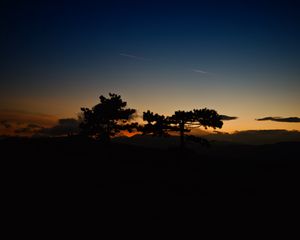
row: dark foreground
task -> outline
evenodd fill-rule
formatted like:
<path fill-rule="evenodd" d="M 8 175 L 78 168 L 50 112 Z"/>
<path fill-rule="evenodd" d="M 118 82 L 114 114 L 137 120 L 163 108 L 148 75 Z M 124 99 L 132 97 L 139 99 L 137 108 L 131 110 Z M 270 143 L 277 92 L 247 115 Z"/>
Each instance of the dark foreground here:
<path fill-rule="evenodd" d="M 162 149 L 141 147 L 128 144 L 114 143 L 107 145 L 95 141 L 73 138 L 39 139 L 25 139 L 11 138 L 0 141 L 0 147 L 2 158 L 2 164 L 5 176 L 4 184 L 15 184 L 19 186 L 38 187 L 55 186 L 59 187 L 82 186 L 96 187 L 101 192 L 113 195 L 143 195 L 156 196 L 173 195 L 189 196 L 193 195 L 202 196 L 223 196 L 227 195 L 244 196 L 260 196 L 291 197 L 298 194 L 298 187 L 297 183 L 300 142 L 281 143 L 270 145 L 253 146 L 239 145 L 214 145 L 209 149 L 197 151 L 189 149 L 183 151 L 177 148 Z"/>

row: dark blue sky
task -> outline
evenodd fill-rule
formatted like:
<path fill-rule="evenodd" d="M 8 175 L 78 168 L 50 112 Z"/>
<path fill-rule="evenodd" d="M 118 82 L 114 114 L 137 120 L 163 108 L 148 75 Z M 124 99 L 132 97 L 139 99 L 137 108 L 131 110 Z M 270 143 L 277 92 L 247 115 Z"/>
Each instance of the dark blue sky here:
<path fill-rule="evenodd" d="M 22 108 L 62 115 L 78 111 L 81 105 L 96 103 L 98 95 L 111 91 L 120 93 L 133 105 L 142 111 L 151 108 L 159 112 L 168 112 L 180 108 L 193 108 L 203 104 L 221 111 L 251 118 L 260 114 L 299 115 L 300 67 L 300 4 L 295 1 L 105 1 L 42 1 L 1 1 L 1 60 L 1 108 Z M 247 115 L 240 102 L 242 102 L 254 115 Z M 65 102 L 57 107 L 57 102 Z M 151 96 L 155 93 L 155 101 Z"/>
<path fill-rule="evenodd" d="M 245 55 L 260 61 L 269 61 L 274 55 L 298 61 L 300 30 L 299 4 L 295 4 L 294 1 L 247 1 L 217 1 L 108 1 L 104 3 L 84 1 L 48 1 L 5 1 L 10 4 L 2 3 L 1 20 L 1 49 L 2 55 L 1 59 L 5 67 L 17 64 L 49 64 L 54 63 L 73 68 L 75 64 L 85 64 L 89 66 L 96 60 L 101 60 L 106 63 L 120 52 L 129 52 L 133 54 L 145 55 L 150 58 L 159 58 L 170 61 L 174 57 L 188 57 L 188 63 L 204 58 L 214 62 L 218 58 L 230 60 L 234 57 L 239 61 Z"/>

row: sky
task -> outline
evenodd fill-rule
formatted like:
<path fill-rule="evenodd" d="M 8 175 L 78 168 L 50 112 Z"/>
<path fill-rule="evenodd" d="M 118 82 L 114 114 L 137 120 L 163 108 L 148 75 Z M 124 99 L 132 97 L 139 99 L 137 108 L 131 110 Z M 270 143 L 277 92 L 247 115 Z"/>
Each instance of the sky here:
<path fill-rule="evenodd" d="M 239 117 L 235 120 L 225 122 L 222 131 L 229 132 L 247 130 L 274 129 L 300 130 L 299 118 L 300 114 L 300 4 L 295 1 L 188 1 L 86 1 L 21 1 L 5 0 L 0 2 L 0 119 L 3 124 L 9 120 L 18 125 L 24 118 L 28 122 L 38 122 L 47 126 L 62 118 L 75 118 L 82 107 L 91 107 L 98 103 L 100 95 L 106 95 L 110 92 L 120 94 L 130 108 L 136 108 L 141 116 L 143 111 L 150 110 L 160 114 L 171 115 L 176 110 L 188 110 L 205 107 L 215 109 L 220 114 Z M 268 118 L 259 122 L 254 119 Z M 290 117 L 295 117 L 296 121 L 291 121 Z M 280 121 L 275 117 L 283 117 Z"/>

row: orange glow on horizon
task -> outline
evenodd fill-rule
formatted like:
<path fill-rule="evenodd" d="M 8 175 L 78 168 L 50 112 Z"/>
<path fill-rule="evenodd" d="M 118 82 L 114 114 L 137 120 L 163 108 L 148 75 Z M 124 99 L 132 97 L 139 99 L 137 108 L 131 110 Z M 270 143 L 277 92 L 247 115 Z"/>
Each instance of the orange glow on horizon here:
<path fill-rule="evenodd" d="M 257 130 L 272 130 L 279 129 L 291 131 L 300 131 L 300 123 L 291 123 L 268 121 L 256 121 L 255 119 L 247 118 L 239 118 L 235 120 L 225 121 L 221 129 L 216 129 L 210 128 L 206 129 L 203 127 L 193 130 L 192 133 L 196 135 L 205 135 L 215 132 L 234 133 L 238 131 Z M 33 135 L 29 133 L 20 133 L 16 134 L 15 130 L 18 129 L 26 128 L 28 124 L 35 124 L 45 128 L 53 127 L 57 122 L 59 118 L 57 116 L 42 114 L 12 111 L 1 111 L 0 117 L 0 121 L 7 121 L 10 125 L 10 127 L 4 127 L 4 124 L 0 125 L 0 135 L 7 135 L 11 136 L 16 135 L 29 136 Z M 137 134 L 140 134 L 140 132 L 133 132 L 123 131 L 117 136 L 122 136 L 131 137 Z M 141 117 L 139 117 L 134 120 L 140 124 L 144 123 L 143 122 Z"/>
<path fill-rule="evenodd" d="M 0 122 L 3 122 L 0 126 L 0 135 L 5 135 L 12 136 L 16 135 L 25 136 L 30 136 L 33 134 L 29 131 L 28 126 L 33 126 L 41 128 L 48 128 L 54 126 L 57 122 L 58 118 L 56 116 L 38 113 L 33 113 L 24 111 L 6 110 L 0 110 Z M 27 132 L 26 130 L 27 127 Z"/>

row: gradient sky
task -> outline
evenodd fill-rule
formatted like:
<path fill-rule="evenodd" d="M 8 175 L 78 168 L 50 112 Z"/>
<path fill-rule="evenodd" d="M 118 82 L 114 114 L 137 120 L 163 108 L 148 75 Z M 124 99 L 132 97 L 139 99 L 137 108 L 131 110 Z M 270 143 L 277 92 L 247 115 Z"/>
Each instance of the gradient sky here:
<path fill-rule="evenodd" d="M 255 129 L 293 129 L 300 130 L 300 123 L 289 123 L 269 121 L 255 121 L 255 118 L 270 117 L 300 117 L 300 5 L 294 1 L 164 1 L 98 1 L 8 1 L 1 1 L 0 8 L 1 31 L 0 38 L 0 113 L 12 111 L 47 114 L 58 118 L 75 117 L 82 106 L 91 107 L 98 103 L 98 96 L 110 92 L 119 93 L 130 107 L 138 109 L 140 114 L 148 109 L 163 114 L 171 114 L 176 110 L 187 110 L 206 107 L 215 109 L 221 114 L 239 117 L 233 121 L 226 121 L 222 130 L 227 131 Z"/>

